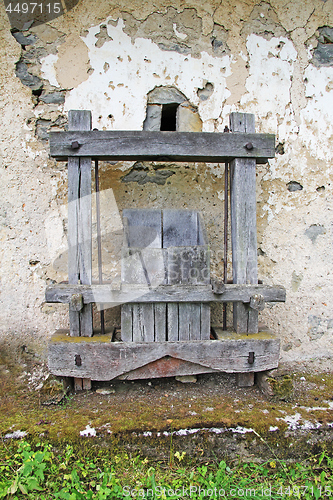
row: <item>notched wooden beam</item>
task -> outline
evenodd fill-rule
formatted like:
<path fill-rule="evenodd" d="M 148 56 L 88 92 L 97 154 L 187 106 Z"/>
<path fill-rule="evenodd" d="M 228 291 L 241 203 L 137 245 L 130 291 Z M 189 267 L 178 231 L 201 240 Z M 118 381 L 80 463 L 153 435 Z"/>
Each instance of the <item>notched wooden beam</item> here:
<path fill-rule="evenodd" d="M 133 286 L 119 290 L 112 289 L 112 285 L 81 285 L 59 284 L 46 287 L 46 302 L 69 303 L 73 294 L 82 294 L 84 304 L 95 303 L 103 303 L 105 308 L 120 304 L 129 303 L 176 302 L 237 302 L 250 303 L 250 307 L 262 307 L 263 302 L 285 302 L 286 298 L 286 291 L 283 286 L 255 285 L 225 284 L 223 291 L 215 292 L 211 285 L 174 286 L 170 285 L 160 286 L 151 290 L 147 287 L 140 287 L 136 288 Z"/>
<path fill-rule="evenodd" d="M 151 370 L 150 376 L 160 376 L 161 368 L 164 376 L 173 376 L 184 373 L 184 364 L 192 364 L 191 373 L 203 373 L 219 371 L 233 373 L 258 372 L 278 367 L 280 341 L 276 336 L 268 332 L 261 332 L 257 334 L 251 334 L 237 335 L 217 329 L 218 340 L 163 342 L 111 342 L 111 335 L 105 335 L 90 337 L 70 337 L 65 331 L 61 331 L 52 336 L 49 343 L 48 365 L 51 372 L 56 375 L 107 381 L 134 371 L 148 365 L 160 365 L 157 371 Z M 168 358 L 172 358 L 176 361 L 171 362 L 168 369 Z M 75 363 L 79 355 L 81 363 Z"/>
<path fill-rule="evenodd" d="M 186 132 L 117 131 L 70 131 L 66 132 L 50 132 L 50 155 L 58 160 L 66 161 L 68 157 L 90 157 L 94 159 L 119 161 L 132 160 L 151 161 L 155 160 L 176 161 L 220 162 L 229 161 L 234 158 L 255 158 L 258 163 L 266 163 L 267 159 L 275 157 L 275 136 L 271 134 L 239 133 L 214 133 L 200 132 L 196 133 Z"/>

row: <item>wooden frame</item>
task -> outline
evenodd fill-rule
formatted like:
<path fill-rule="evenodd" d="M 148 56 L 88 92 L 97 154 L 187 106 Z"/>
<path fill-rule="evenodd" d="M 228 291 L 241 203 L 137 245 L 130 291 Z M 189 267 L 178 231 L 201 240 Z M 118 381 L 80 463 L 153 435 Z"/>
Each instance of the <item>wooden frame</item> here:
<path fill-rule="evenodd" d="M 252 385 L 254 372 L 277 367 L 279 354 L 279 339 L 269 333 L 258 332 L 258 311 L 263 309 L 265 302 L 285 302 L 285 289 L 280 286 L 259 285 L 257 278 L 255 163 L 264 163 L 275 155 L 275 136 L 271 134 L 254 134 L 254 115 L 233 112 L 230 117 L 230 133 L 149 132 L 145 131 L 91 131 L 91 115 L 89 111 L 69 111 L 69 132 L 55 132 L 50 134 L 50 155 L 60 161 L 68 160 L 69 238 L 69 283 L 48 286 L 46 290 L 46 302 L 70 303 L 70 332 L 57 332 L 49 343 L 49 368 L 53 374 L 74 377 L 77 389 L 89 388 L 89 380 L 109 380 L 117 376 L 129 379 L 222 371 L 238 373 L 240 385 Z M 231 162 L 231 223 L 234 285 L 213 283 L 193 285 L 129 286 L 124 283 L 120 290 L 114 290 L 110 284 L 92 284 L 91 275 L 91 159 L 115 161 L 125 160 Z M 234 302 L 234 334 L 219 331 L 218 340 L 205 340 L 168 342 L 113 342 L 110 335 L 92 337 L 92 305 L 95 301 L 105 308 L 114 305 L 130 303 L 163 303 L 187 303 Z"/>

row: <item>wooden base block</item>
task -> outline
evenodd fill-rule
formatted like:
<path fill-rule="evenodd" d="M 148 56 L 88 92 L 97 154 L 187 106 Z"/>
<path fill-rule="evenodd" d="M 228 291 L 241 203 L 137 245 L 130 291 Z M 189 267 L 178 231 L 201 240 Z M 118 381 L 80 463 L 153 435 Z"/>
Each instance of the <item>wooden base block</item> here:
<path fill-rule="evenodd" d="M 91 379 L 85 378 L 80 378 L 74 377 L 74 389 L 75 391 L 86 390 L 91 390 L 92 385 L 91 383 Z"/>
<path fill-rule="evenodd" d="M 249 387 L 254 385 L 254 372 L 249 372 L 251 373 L 237 373 L 236 378 L 237 386 L 240 387 Z"/>
<path fill-rule="evenodd" d="M 71 337 L 64 331 L 59 331 L 50 339 L 48 361 L 49 371 L 55 375 L 100 381 L 108 381 L 119 377 L 132 379 L 136 378 L 147 378 L 172 376 L 188 374 L 219 372 L 248 374 L 271 369 L 278 367 L 280 340 L 271 333 L 263 332 L 256 334 L 236 334 L 215 328 L 218 340 L 205 340 L 154 342 L 112 342 L 112 335 L 105 335 L 90 337 Z M 74 360 L 81 360 L 77 364 Z M 82 389 L 87 387 L 82 384 Z"/>

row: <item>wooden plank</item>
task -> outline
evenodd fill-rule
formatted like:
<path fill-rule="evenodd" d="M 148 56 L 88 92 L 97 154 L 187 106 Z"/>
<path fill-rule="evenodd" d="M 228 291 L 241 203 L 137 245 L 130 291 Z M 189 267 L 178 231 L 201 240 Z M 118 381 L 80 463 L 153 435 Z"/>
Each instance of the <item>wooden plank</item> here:
<path fill-rule="evenodd" d="M 91 194 L 91 158 L 80 158 L 80 206 L 78 223 L 79 249 L 80 275 L 81 284 L 88 285 L 92 283 L 92 217 Z M 92 304 L 85 305 L 80 313 L 80 324 L 81 336 L 93 336 L 93 323 Z"/>
<path fill-rule="evenodd" d="M 154 303 L 154 326 L 155 328 L 154 341 L 158 342 L 162 342 L 167 340 L 167 303 Z"/>
<path fill-rule="evenodd" d="M 197 211 L 189 210 L 165 209 L 163 212 L 163 248 L 174 247 L 194 246 L 198 244 L 198 222 Z"/>
<path fill-rule="evenodd" d="M 202 303 L 203 304 L 200 304 L 201 309 L 200 322 L 200 339 L 203 340 L 209 340 L 210 338 L 210 331 L 211 327 L 210 322 L 210 306 L 211 305 Z"/>
<path fill-rule="evenodd" d="M 136 248 L 162 248 L 162 219 L 161 210 L 149 209 L 123 209 L 123 217 L 127 218 L 128 224 L 128 246 Z"/>
<path fill-rule="evenodd" d="M 201 304 L 199 303 L 190 303 L 189 306 L 191 318 L 191 323 L 190 321 L 191 326 L 189 334 L 189 339 L 192 340 L 200 340 L 201 338 Z"/>
<path fill-rule="evenodd" d="M 83 379 L 81 378 L 74 377 L 74 391 L 79 391 L 83 390 Z"/>
<path fill-rule="evenodd" d="M 165 264 L 164 249 L 158 248 L 132 248 L 122 247 L 121 274 L 121 279 L 123 284 L 140 284 L 155 287 L 165 284 L 166 278 L 166 269 Z"/>
<path fill-rule="evenodd" d="M 191 311 L 188 303 L 179 303 L 178 310 L 179 320 L 178 318 L 179 324 L 179 341 L 189 341 L 190 339 L 190 333 L 192 324 L 191 321 Z"/>
<path fill-rule="evenodd" d="M 201 316 L 201 305 L 196 303 L 179 303 L 179 341 L 200 340 Z"/>
<path fill-rule="evenodd" d="M 50 132 L 50 155 L 59 160 L 66 160 L 70 156 L 84 156 L 102 160 L 135 160 L 148 161 L 159 160 L 213 162 L 222 162 L 229 161 L 233 158 L 256 158 L 257 162 L 267 163 L 267 158 L 273 158 L 275 154 L 275 136 L 271 134 L 255 134 L 251 133 L 237 134 L 211 133 L 203 132 L 193 133 L 189 132 L 129 131 L 102 131 L 80 132 L 70 131 L 66 132 Z M 72 148 L 72 143 L 79 146 L 76 150 Z M 253 145 L 252 149 L 247 149 L 249 144 Z"/>
<path fill-rule="evenodd" d="M 178 341 L 179 339 L 179 304 L 175 302 L 169 302 L 171 303 L 167 303 L 167 340 L 170 341 Z"/>
<path fill-rule="evenodd" d="M 83 379 L 82 380 L 82 390 L 91 390 L 92 386 L 91 379 L 89 378 L 85 378 Z"/>
<path fill-rule="evenodd" d="M 202 285 L 210 283 L 210 261 L 209 246 L 181 246 L 179 247 L 170 247 L 166 249 L 162 249 L 167 253 L 167 259 L 165 259 L 167 266 L 166 272 L 168 285 L 174 285 L 178 284 L 183 285 L 188 285 L 195 284 Z"/>
<path fill-rule="evenodd" d="M 68 259 L 68 265 L 69 283 L 76 284 L 80 283 L 91 286 L 92 250 L 91 195 L 91 159 L 87 158 L 78 158 L 68 157 L 68 244 L 69 248 Z M 93 332 L 92 317 L 92 304 L 86 304 L 79 312 L 71 310 L 69 311 L 70 331 L 72 336 L 78 336 L 82 335 L 91 336 Z M 81 111 L 71 110 L 68 115 L 69 125 L 69 129 L 76 131 L 79 130 L 87 131 L 91 129 L 91 113 L 88 111 Z"/>
<path fill-rule="evenodd" d="M 256 216 L 256 163 L 254 159 L 235 158 L 231 163 L 231 184 L 230 188 L 231 198 L 231 228 L 232 250 L 233 282 L 239 284 L 255 284 L 258 282 L 257 273 L 257 239 Z M 234 330 L 238 333 L 245 332 L 256 333 L 258 330 L 258 312 L 240 303 L 234 304 L 233 315 Z M 254 115 L 245 113 L 231 113 L 230 118 L 230 128 L 234 134 L 247 132 L 254 133 L 255 129 Z"/>
<path fill-rule="evenodd" d="M 137 343 L 111 342 L 112 335 L 95 336 L 90 338 L 84 337 L 73 338 L 62 332 L 54 335 L 49 343 L 48 367 L 54 375 L 87 378 L 94 380 L 110 380 L 167 356 L 197 364 L 209 370 L 216 370 L 231 373 L 242 373 L 263 371 L 277 367 L 279 358 L 279 339 L 270 333 L 264 332 L 257 334 L 236 335 L 232 334 L 219 335 L 219 340 L 214 340 L 179 342 L 149 342 Z M 254 362 L 249 364 L 249 352 L 255 352 Z M 75 364 L 75 357 L 80 355 L 81 363 L 79 367 Z"/>
<path fill-rule="evenodd" d="M 190 256 L 189 282 L 189 284 L 196 284 L 201 285 L 210 283 L 210 252 L 208 246 L 196 246 L 192 248 Z"/>
<path fill-rule="evenodd" d="M 132 342 L 133 340 L 133 308 L 132 304 L 128 304 L 126 303 L 121 305 L 121 338 L 123 342 Z"/>
<path fill-rule="evenodd" d="M 260 294 L 264 297 L 264 302 L 285 302 L 286 298 L 286 291 L 283 286 L 259 285 L 248 285 L 226 284 L 223 292 L 214 294 L 211 285 L 170 286 L 168 285 L 158 287 L 152 291 L 147 287 L 139 287 L 129 286 L 130 289 L 114 290 L 111 284 L 95 285 L 88 286 L 80 285 L 58 284 L 54 285 L 49 285 L 46 289 L 45 297 L 47 302 L 60 303 L 69 303 L 72 295 L 78 293 L 82 294 L 83 298 L 85 304 L 96 302 L 97 303 L 104 303 L 110 306 L 130 302 L 144 303 L 147 302 L 232 302 L 239 301 L 245 303 L 249 303 L 253 295 Z"/>
<path fill-rule="evenodd" d="M 148 304 L 133 304 L 133 342 L 154 342 L 154 303 Z"/>
<path fill-rule="evenodd" d="M 208 235 L 207 234 L 205 226 L 203 217 L 201 213 L 199 211 L 198 213 L 198 240 L 197 245 L 209 245 Z"/>

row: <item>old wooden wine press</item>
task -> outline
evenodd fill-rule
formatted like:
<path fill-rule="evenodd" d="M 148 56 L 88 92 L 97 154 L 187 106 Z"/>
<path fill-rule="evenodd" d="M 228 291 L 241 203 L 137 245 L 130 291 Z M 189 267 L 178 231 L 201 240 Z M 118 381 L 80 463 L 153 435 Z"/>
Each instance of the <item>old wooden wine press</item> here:
<path fill-rule="evenodd" d="M 49 369 L 54 375 L 74 377 L 76 389 L 91 388 L 91 381 L 108 381 L 115 378 L 134 379 L 217 372 L 237 373 L 239 386 L 253 385 L 254 373 L 277 367 L 279 358 L 279 339 L 271 332 L 258 332 L 258 310 L 262 310 L 266 302 L 285 302 L 285 288 L 258 284 L 257 269 L 256 208 L 256 163 L 264 163 L 275 155 L 275 136 L 271 134 L 255 134 L 253 114 L 234 113 L 230 114 L 230 133 L 122 131 L 103 131 L 91 130 L 91 113 L 87 111 L 69 111 L 69 131 L 50 133 L 50 155 L 60 161 L 68 161 L 68 245 L 69 249 L 68 284 L 55 284 L 46 288 L 46 302 L 69 303 L 70 331 L 57 331 L 49 342 Z M 92 284 L 92 230 L 91 179 L 92 161 L 104 160 L 119 161 L 132 160 L 161 161 L 227 162 L 230 166 L 231 227 L 233 284 L 217 282 L 209 278 L 209 247 L 201 215 L 194 211 L 166 210 L 123 210 L 124 242 L 122 258 L 122 284 L 120 289 L 113 289 L 111 283 Z M 115 340 L 112 333 L 94 335 L 92 307 L 93 302 L 111 305 L 122 304 L 121 339 Z M 211 302 L 234 303 L 234 331 L 215 329 L 216 339 L 210 338 L 210 306 Z M 148 236 L 152 229 L 154 237 Z"/>

